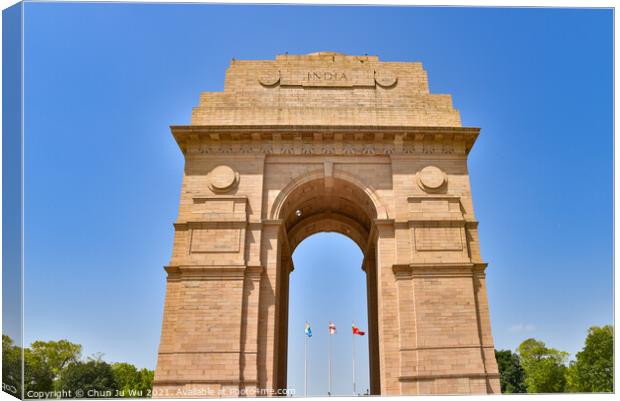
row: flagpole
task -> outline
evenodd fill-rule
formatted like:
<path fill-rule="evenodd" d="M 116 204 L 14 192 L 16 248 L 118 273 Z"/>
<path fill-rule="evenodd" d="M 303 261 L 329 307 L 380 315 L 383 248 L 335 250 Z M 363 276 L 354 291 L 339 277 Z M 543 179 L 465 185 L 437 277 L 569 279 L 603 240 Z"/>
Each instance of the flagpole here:
<path fill-rule="evenodd" d="M 330 331 L 328 347 L 328 373 L 329 377 L 328 382 L 329 383 L 328 388 L 328 396 L 331 396 L 332 390 L 332 338 L 331 340 L 332 335 Z"/>
<path fill-rule="evenodd" d="M 304 384 L 304 396 L 307 397 L 307 340 L 308 336 L 304 335 Z"/>
<path fill-rule="evenodd" d="M 356 383 L 355 364 L 355 335 L 356 334 L 352 333 L 352 349 L 353 373 L 353 394 L 356 395 Z"/>

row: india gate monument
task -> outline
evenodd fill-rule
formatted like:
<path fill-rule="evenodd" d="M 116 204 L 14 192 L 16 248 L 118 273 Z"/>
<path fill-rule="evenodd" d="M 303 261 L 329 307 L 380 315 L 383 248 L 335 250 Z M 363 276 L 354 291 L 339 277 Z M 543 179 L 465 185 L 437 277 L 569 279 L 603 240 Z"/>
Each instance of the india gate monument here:
<path fill-rule="evenodd" d="M 427 73 L 419 62 L 382 62 L 375 56 L 351 56 L 328 51 L 303 55 L 277 55 L 274 60 L 233 60 L 226 73 L 224 91 L 202 93 L 189 125 L 171 127 L 172 133 L 186 160 L 171 260 L 166 267 L 167 286 L 154 387 L 155 397 L 178 397 L 178 390 L 213 391 L 223 394 L 273 395 L 287 386 L 287 359 L 289 276 L 293 268 L 291 255 L 302 240 L 318 232 L 338 232 L 352 239 L 365 254 L 361 268 L 366 274 L 371 395 L 390 395 L 500 393 L 500 385 L 491 330 L 485 280 L 486 263 L 482 259 L 466 160 L 480 129 L 463 126 L 449 94 L 429 94 Z"/>

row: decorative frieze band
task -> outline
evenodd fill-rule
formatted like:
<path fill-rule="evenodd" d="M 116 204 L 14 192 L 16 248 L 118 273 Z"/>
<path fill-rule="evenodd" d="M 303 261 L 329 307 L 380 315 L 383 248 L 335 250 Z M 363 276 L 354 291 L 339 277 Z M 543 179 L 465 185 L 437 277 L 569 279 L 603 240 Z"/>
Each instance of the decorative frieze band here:
<path fill-rule="evenodd" d="M 410 155 L 442 155 L 465 154 L 465 147 L 452 144 L 426 143 L 420 144 L 405 144 L 399 149 L 392 144 L 358 143 L 344 143 L 339 146 L 333 143 L 303 143 L 299 144 L 270 141 L 259 144 L 226 142 L 209 144 L 202 144 L 187 147 L 186 154 L 209 154 L 230 155 L 235 154 L 248 155 L 252 154 L 273 155 L 323 155 L 372 156 L 379 155 L 390 156 L 395 154 Z"/>

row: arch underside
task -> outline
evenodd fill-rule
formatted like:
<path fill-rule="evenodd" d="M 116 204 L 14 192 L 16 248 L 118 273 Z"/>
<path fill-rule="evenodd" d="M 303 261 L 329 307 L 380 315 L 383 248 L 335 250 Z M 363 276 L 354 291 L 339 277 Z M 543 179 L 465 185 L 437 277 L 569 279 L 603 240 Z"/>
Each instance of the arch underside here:
<path fill-rule="evenodd" d="M 313 179 L 303 183 L 292 190 L 286 197 L 279 209 L 279 218 L 283 220 L 288 239 L 291 254 L 299 243 L 308 236 L 320 232 L 337 232 L 349 237 L 364 251 L 367 246 L 372 225 L 377 216 L 374 202 L 367 193 L 355 184 L 341 178 L 326 177 Z"/>
<path fill-rule="evenodd" d="M 292 254 L 296 247 L 306 238 L 312 235 L 323 232 L 335 232 L 346 236 L 355 242 L 364 253 L 368 244 L 369 234 L 368 230 L 362 225 L 355 220 L 345 215 L 337 213 L 326 212 L 324 213 L 319 213 L 305 219 L 294 227 L 288 234 L 289 243 Z"/>

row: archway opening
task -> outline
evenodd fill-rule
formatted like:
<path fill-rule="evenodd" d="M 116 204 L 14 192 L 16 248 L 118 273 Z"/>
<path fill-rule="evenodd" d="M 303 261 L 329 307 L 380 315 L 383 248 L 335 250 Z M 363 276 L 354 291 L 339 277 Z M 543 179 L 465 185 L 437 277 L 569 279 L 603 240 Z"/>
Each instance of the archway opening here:
<path fill-rule="evenodd" d="M 367 391 L 374 396 L 380 394 L 380 377 L 378 323 L 376 249 L 377 233 L 375 225 L 378 215 L 383 215 L 372 190 L 362 185 L 353 178 L 345 175 L 324 177 L 311 174 L 304 182 L 293 182 L 283 193 L 282 199 L 276 200 L 274 217 L 282 222 L 279 240 L 279 278 L 276 293 L 279 306 L 276 310 L 276 341 L 277 357 L 275 368 L 276 372 L 277 388 L 287 388 L 288 362 L 293 363 L 292 358 L 288 358 L 289 342 L 289 300 L 291 295 L 296 296 L 290 288 L 291 273 L 294 269 L 293 256 L 298 245 L 307 238 L 318 233 L 340 234 L 357 245 L 358 257 L 361 250 L 361 259 L 349 262 L 358 266 L 344 269 L 351 278 L 357 268 L 365 284 L 360 287 L 366 290 L 366 312 L 359 318 L 355 316 L 339 321 L 340 330 L 343 337 L 349 336 L 350 347 L 352 353 L 351 323 L 355 318 L 359 319 L 360 328 L 366 328 L 364 363 L 368 370 L 368 384 L 356 386 L 356 394 L 363 394 Z M 353 374 L 351 361 L 350 390 L 342 393 L 348 384 L 342 384 L 342 391 L 335 387 L 333 393 L 351 395 L 353 391 Z M 327 395 L 327 372 L 324 376 L 325 385 L 310 389 L 320 395 Z M 317 319 L 317 330 L 327 330 L 323 320 L 336 319 L 326 315 Z M 318 276 L 316 267 L 307 267 L 308 273 Z M 295 390 L 303 394 L 303 381 L 301 389 L 297 383 Z M 327 350 L 326 348 L 323 366 L 327 367 Z M 317 290 L 315 297 L 322 296 L 321 290 Z M 356 356 L 357 362 L 361 361 L 361 356 Z M 315 252 L 324 253 L 323 249 Z"/>
<path fill-rule="evenodd" d="M 366 277 L 360 268 L 364 255 L 356 243 L 342 234 L 322 232 L 308 237 L 299 244 L 293 254 L 294 270 L 290 275 L 289 293 L 287 387 L 296 391 L 296 395 L 303 396 L 307 385 L 307 396 L 352 395 L 354 390 L 358 394 L 370 393 L 370 385 L 368 336 L 353 336 L 351 328 L 352 321 L 362 330 L 367 331 L 368 325 Z M 313 336 L 308 338 L 304 331 L 306 320 L 310 325 Z M 329 334 L 329 322 L 335 323 L 336 334 Z"/>

